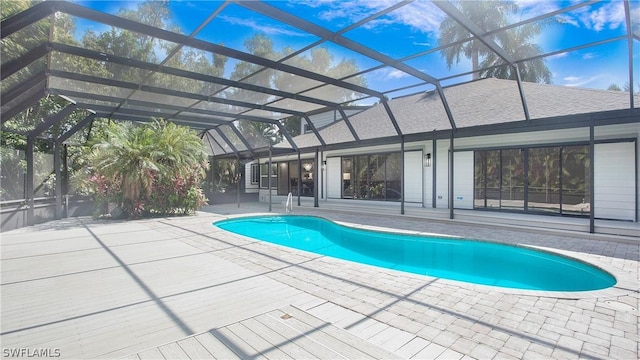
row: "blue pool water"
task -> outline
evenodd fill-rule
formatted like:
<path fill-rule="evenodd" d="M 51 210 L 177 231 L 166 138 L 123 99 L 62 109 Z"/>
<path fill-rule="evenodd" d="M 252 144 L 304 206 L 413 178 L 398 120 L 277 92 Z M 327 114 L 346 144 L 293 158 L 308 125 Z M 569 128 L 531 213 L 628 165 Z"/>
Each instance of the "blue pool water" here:
<path fill-rule="evenodd" d="M 602 289 L 615 285 L 616 279 L 605 271 L 580 261 L 543 251 L 482 241 L 430 237 L 370 231 L 346 227 L 318 217 L 292 216 L 272 216 L 248 217 L 218 221 L 213 225 L 225 230 L 260 240 L 341 259 L 418 274 L 479 284 L 521 289 L 555 291 L 582 291 Z"/>

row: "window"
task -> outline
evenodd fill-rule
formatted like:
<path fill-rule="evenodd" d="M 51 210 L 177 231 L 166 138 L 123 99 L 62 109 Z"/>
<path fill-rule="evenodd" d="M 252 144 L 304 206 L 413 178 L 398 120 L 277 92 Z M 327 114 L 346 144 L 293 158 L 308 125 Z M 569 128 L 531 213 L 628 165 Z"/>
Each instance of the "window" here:
<path fill-rule="evenodd" d="M 399 201 L 401 198 L 401 156 L 399 152 L 397 153 L 364 155 L 342 158 L 342 198 L 365 199 L 388 201 Z"/>
<path fill-rule="evenodd" d="M 269 188 L 269 174 L 267 170 L 268 168 L 268 163 L 260 164 L 260 176 L 261 180 L 260 185 L 261 188 Z M 276 189 L 278 184 L 277 167 L 277 162 L 272 162 L 271 171 L 271 188 Z"/>
<path fill-rule="evenodd" d="M 544 213 L 579 215 L 589 215 L 589 176 L 590 170 L 588 146 L 573 146 L 539 147 L 534 148 L 475 151 L 474 170 L 474 207 Z"/>
<path fill-rule="evenodd" d="M 251 167 L 251 177 L 250 177 L 252 186 L 253 185 L 258 185 L 260 181 L 260 167 L 259 169 L 260 164 L 252 164 Z"/>

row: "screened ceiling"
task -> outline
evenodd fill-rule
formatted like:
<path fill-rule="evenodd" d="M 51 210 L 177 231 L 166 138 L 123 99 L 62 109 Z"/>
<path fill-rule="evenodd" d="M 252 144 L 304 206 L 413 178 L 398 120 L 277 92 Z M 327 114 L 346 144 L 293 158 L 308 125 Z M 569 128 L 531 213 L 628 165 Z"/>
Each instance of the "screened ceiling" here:
<path fill-rule="evenodd" d="M 495 18 L 496 2 L 481 2 L 486 8 L 465 9 L 464 3 L 441 1 L 258 1 L 80 2 L 46 1 L 31 6 L 3 0 L 1 32 L 2 41 L 1 90 L 2 129 L 36 137 L 72 112 L 83 114 L 62 137 L 66 140 L 98 118 L 147 122 L 154 116 L 198 129 L 213 155 L 253 156 L 269 144 L 269 134 L 280 134 L 290 150 L 299 150 L 286 119 L 294 118 L 307 123 L 320 146 L 327 144 L 310 119 L 316 114 L 334 110 L 343 119 L 354 139 L 360 139 L 343 108 L 347 105 L 381 104 L 398 136 L 403 135 L 388 101 L 399 96 L 428 91 L 437 93 L 446 112 L 451 130 L 456 128 L 456 120 L 442 88 L 481 77 L 512 78 L 524 109 L 527 105 L 523 82 L 545 82 L 560 85 L 607 89 L 614 85 L 632 95 L 640 86 L 640 77 L 634 64 L 640 56 L 640 2 L 630 1 L 552 1 L 507 3 L 504 14 Z M 60 112 L 18 132 L 11 124 L 48 94 L 61 95 L 67 102 Z M 638 107 L 630 95 L 629 108 Z"/>

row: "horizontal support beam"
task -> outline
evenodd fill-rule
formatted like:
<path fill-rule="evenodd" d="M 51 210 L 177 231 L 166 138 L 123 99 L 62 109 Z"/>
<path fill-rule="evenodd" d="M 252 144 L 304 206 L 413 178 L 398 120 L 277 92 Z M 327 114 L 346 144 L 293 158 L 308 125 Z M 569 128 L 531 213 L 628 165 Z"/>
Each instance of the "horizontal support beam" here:
<path fill-rule="evenodd" d="M 370 89 L 347 82 L 338 80 L 327 76 L 264 58 L 220 45 L 193 38 L 187 36 L 115 16 L 89 9 L 73 3 L 67 2 L 60 2 L 58 10 L 68 14 L 80 17 L 147 35 L 160 39 L 188 46 L 213 53 L 230 57 L 262 66 L 287 72 L 303 77 L 355 91 L 378 97 L 383 95 Z"/>
<path fill-rule="evenodd" d="M 275 96 L 311 103 L 328 107 L 334 107 L 339 105 L 336 103 L 316 98 L 274 89 L 213 76 L 165 66 L 150 63 L 138 60 L 106 54 L 65 44 L 53 43 L 50 45 L 52 50 L 69 54 L 88 58 L 103 62 L 109 62 L 141 69 L 200 81 L 207 82 L 229 87 L 252 91 Z M 207 101 L 215 101 L 216 97 L 212 97 L 206 96 Z M 289 109 L 286 113 L 292 113 Z"/>
<path fill-rule="evenodd" d="M 15 73 L 29 66 L 30 64 L 48 54 L 49 52 L 48 47 L 48 43 L 44 43 L 32 49 L 25 54 L 18 58 L 3 64 L 0 68 L 0 80 L 4 80 Z"/>
<path fill-rule="evenodd" d="M 2 101 L 3 106 L 9 103 L 17 98 L 22 95 L 38 87 L 42 89 L 46 89 L 46 83 L 47 77 L 44 71 L 33 75 L 28 79 L 22 81 L 18 84 L 1 95 Z"/>

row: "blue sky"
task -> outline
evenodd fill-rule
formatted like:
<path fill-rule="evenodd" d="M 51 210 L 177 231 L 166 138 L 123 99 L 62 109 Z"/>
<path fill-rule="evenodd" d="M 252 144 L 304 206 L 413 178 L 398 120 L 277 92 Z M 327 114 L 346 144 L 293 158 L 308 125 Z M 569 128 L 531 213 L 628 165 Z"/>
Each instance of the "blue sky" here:
<path fill-rule="evenodd" d="M 343 34 L 346 38 L 359 42 L 391 58 L 398 59 L 436 47 L 438 43 L 439 26 L 445 15 L 429 1 L 417 1 Z M 628 60 L 626 39 L 599 46 L 556 54 L 546 58 L 546 64 L 553 74 L 552 83 L 559 85 L 606 89 L 612 82 L 622 87 L 628 80 Z M 534 40 L 546 54 L 618 36 L 624 36 L 627 32 L 622 1 L 605 1 L 554 17 L 544 28 L 544 33 Z M 196 37 L 246 52 L 244 41 L 259 32 L 271 36 L 277 51 L 287 46 L 297 50 L 317 41 L 318 37 L 248 10 L 236 4 L 230 4 Z M 395 3 L 391 0 L 335 1 L 320 0 L 293 1 L 277 0 L 269 4 L 297 15 L 310 22 L 332 31 L 338 31 Z M 212 1 L 185 0 L 169 2 L 176 21 L 184 33 L 192 32 L 222 2 Z M 438 78 L 471 70 L 470 60 L 463 58 L 449 70 L 439 51 L 429 55 L 409 60 L 405 63 Z M 575 4 L 581 1 L 518 0 L 519 12 L 509 18 L 509 23 L 515 23 Z M 395 69 L 387 67 L 366 75 L 368 85 L 380 91 L 416 84 L 417 80 Z M 332 43 L 325 43 L 337 62 L 343 58 L 354 59 L 361 69 L 371 68 L 379 63 Z M 79 1 L 79 4 L 115 14 L 120 7 L 136 8 L 136 2 L 95 1 Z M 640 42 L 634 40 L 634 67 L 639 68 Z M 632 2 L 632 18 L 640 18 L 640 4 Z M 443 85 L 469 80 L 468 75 L 448 81 Z M 93 27 L 88 22 L 78 22 L 79 30 Z M 232 73 L 234 61 L 227 63 L 226 75 Z M 634 86 L 638 87 L 640 75 L 635 75 Z"/>

